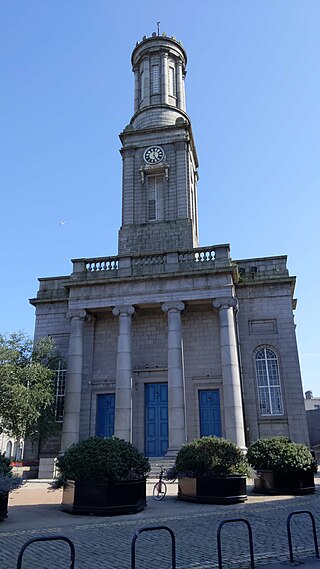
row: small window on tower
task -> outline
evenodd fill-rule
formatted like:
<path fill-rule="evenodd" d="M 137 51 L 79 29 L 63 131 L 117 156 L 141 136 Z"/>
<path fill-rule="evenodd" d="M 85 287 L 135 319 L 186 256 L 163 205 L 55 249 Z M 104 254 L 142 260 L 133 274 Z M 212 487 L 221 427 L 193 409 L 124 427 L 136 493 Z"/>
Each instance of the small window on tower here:
<path fill-rule="evenodd" d="M 152 68 L 152 94 L 156 94 L 160 93 L 160 70 L 159 65 L 153 65 Z"/>
<path fill-rule="evenodd" d="M 172 96 L 176 96 L 176 92 L 175 75 L 175 69 L 173 66 L 169 66 L 169 95 Z"/>
<path fill-rule="evenodd" d="M 163 176 L 148 176 L 147 180 L 148 184 L 148 190 L 147 211 L 148 221 L 153 221 L 160 220 L 164 219 L 164 207 L 163 184 Z"/>

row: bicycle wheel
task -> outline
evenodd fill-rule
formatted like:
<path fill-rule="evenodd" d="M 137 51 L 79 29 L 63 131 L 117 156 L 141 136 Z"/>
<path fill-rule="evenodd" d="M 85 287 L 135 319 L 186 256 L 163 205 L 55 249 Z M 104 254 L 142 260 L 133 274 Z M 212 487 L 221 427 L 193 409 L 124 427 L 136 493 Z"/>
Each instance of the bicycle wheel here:
<path fill-rule="evenodd" d="M 160 481 L 156 483 L 153 488 L 153 498 L 158 501 L 163 500 L 166 494 L 167 490 L 167 486 L 165 482 L 161 481 L 160 483 Z"/>

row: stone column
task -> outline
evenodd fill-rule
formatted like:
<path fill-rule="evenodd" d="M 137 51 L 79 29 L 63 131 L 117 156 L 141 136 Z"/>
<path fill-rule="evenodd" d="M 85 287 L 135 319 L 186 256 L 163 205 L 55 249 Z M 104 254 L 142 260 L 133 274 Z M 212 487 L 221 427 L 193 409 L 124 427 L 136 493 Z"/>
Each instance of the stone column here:
<path fill-rule="evenodd" d="M 66 317 L 70 319 L 70 334 L 69 343 L 68 366 L 65 395 L 63 425 L 61 445 L 61 452 L 65 451 L 69 446 L 79 441 L 80 418 L 81 404 L 82 376 L 83 344 L 83 335 L 84 321 L 87 315 L 85 310 L 69 311 Z"/>
<path fill-rule="evenodd" d="M 184 383 L 183 372 L 182 351 L 181 312 L 185 307 L 184 303 L 175 301 L 162 304 L 162 310 L 168 313 L 168 415 L 169 437 L 169 446 L 167 455 L 175 455 L 182 445 L 186 443 L 185 412 Z"/>
<path fill-rule="evenodd" d="M 113 316 L 119 316 L 119 327 L 118 338 L 117 359 L 116 382 L 115 413 L 115 424 L 114 433 L 116 437 L 132 442 L 132 351 L 131 344 L 132 316 L 135 310 L 133 306 L 118 306 L 113 309 Z"/>
<path fill-rule="evenodd" d="M 241 392 L 240 375 L 236 335 L 233 309 L 237 307 L 237 299 L 233 297 L 228 298 L 218 298 L 213 300 L 213 307 L 219 311 L 220 325 L 220 334 L 221 354 L 223 385 L 225 431 L 226 438 L 234 442 L 242 449 L 246 450 L 245 439 L 243 409 Z"/>

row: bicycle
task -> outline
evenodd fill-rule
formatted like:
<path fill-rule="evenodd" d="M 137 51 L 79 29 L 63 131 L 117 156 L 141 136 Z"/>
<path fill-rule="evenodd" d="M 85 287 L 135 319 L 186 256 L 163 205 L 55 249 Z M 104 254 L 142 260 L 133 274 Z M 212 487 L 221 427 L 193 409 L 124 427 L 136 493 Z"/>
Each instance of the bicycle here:
<path fill-rule="evenodd" d="M 160 467 L 159 479 L 156 483 L 153 488 L 153 498 L 157 501 L 163 500 L 165 498 L 167 490 L 167 484 L 163 481 L 163 476 L 166 471 L 166 470 L 161 464 Z"/>

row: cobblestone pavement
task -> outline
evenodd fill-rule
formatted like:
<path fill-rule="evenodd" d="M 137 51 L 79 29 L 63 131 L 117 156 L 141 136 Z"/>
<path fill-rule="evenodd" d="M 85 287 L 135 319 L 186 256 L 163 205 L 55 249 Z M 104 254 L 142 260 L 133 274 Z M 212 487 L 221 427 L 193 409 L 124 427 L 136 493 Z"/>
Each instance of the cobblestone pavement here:
<path fill-rule="evenodd" d="M 166 525 L 174 531 L 176 538 L 178 569 L 209 569 L 217 567 L 217 550 L 216 539 L 217 527 L 222 520 L 241 517 L 247 519 L 252 526 L 256 564 L 264 564 L 288 559 L 286 520 L 290 511 L 309 510 L 314 514 L 318 535 L 320 528 L 320 487 L 315 495 L 296 497 L 260 497 L 249 494 L 248 502 L 244 504 L 224 506 L 191 504 L 177 501 L 175 496 L 176 486 L 169 486 L 169 494 L 163 502 L 156 502 L 149 496 L 147 509 L 135 515 L 113 517 L 73 516 L 59 510 L 60 494 L 52 492 L 37 502 L 36 498 L 40 485 L 34 483 L 33 490 L 30 482 L 11 499 L 8 518 L 0 524 L 0 569 L 15 569 L 19 548 L 31 537 L 59 534 L 69 537 L 76 546 L 76 569 L 130 569 L 130 548 L 133 535 L 137 529 L 147 525 Z M 160 569 L 170 568 L 170 542 L 168 533 L 163 532 L 145 533 L 139 536 L 136 546 L 136 569 Z M 61 542 L 37 543 L 29 547 L 24 558 L 23 569 L 66 569 L 70 566 L 67 546 Z M 248 567 L 249 561 L 247 532 L 244 524 L 226 525 L 222 530 L 222 546 L 225 569 Z M 311 526 L 307 515 L 300 515 L 293 519 L 292 524 L 295 558 L 300 559 L 313 555 L 314 549 Z M 148 483 L 148 494 L 152 489 L 152 485 Z"/>

